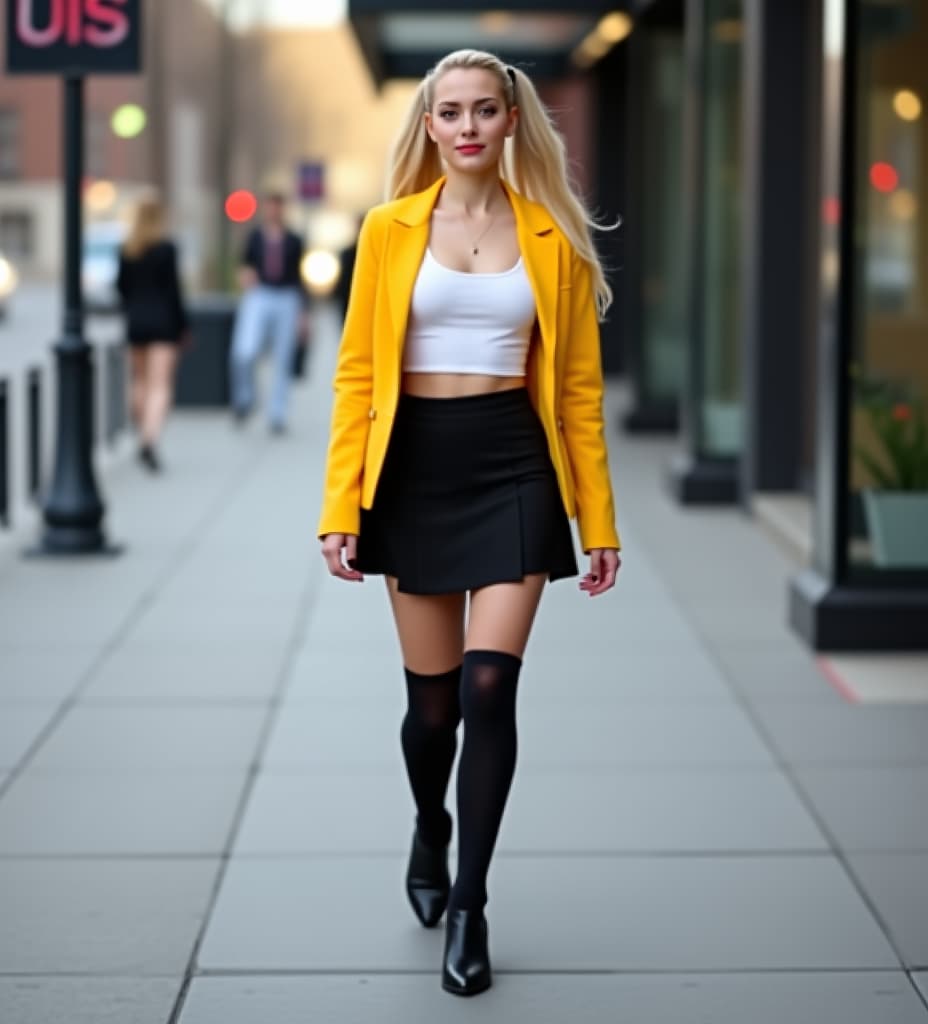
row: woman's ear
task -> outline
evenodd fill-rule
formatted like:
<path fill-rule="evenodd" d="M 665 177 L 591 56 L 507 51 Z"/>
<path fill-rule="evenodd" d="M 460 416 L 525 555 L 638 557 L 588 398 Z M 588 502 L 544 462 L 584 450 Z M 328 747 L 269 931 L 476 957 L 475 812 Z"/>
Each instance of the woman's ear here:
<path fill-rule="evenodd" d="M 518 125 L 519 117 L 519 110 L 517 106 L 513 106 L 509 111 L 509 124 L 506 133 L 506 137 L 511 137 L 514 135 Z"/>
<path fill-rule="evenodd" d="M 432 142 L 436 142 L 432 129 L 432 116 L 430 112 L 426 111 L 423 116 L 424 118 L 424 122 L 427 133 Z"/>

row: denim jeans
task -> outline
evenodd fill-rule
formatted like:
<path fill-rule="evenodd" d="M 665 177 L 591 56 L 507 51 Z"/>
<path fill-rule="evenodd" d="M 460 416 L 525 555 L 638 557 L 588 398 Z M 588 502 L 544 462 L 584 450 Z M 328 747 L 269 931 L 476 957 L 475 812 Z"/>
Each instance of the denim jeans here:
<path fill-rule="evenodd" d="M 255 364 L 267 341 L 270 341 L 273 363 L 272 384 L 268 402 L 268 420 L 273 425 L 282 425 L 286 423 L 289 392 L 300 309 L 300 292 L 294 288 L 277 288 L 256 284 L 243 295 L 237 312 L 230 356 L 231 387 L 233 407 L 240 412 L 249 412 L 255 403 Z"/>

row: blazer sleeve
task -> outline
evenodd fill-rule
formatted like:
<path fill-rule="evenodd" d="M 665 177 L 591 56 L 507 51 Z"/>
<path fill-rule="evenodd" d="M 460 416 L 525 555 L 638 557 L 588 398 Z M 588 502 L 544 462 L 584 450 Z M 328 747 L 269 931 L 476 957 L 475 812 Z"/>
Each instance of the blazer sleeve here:
<path fill-rule="evenodd" d="M 174 311 L 175 321 L 179 334 L 188 328 L 188 318 L 179 276 L 178 263 L 178 254 L 176 246 L 172 243 L 168 243 L 167 256 L 168 286 L 171 305 Z"/>
<path fill-rule="evenodd" d="M 616 530 L 614 506 L 602 412 L 603 378 L 601 363 L 600 336 L 589 265 L 573 251 L 572 256 L 570 334 L 567 341 L 562 383 L 560 413 L 563 425 L 564 440 L 575 486 L 578 528 L 584 553 L 596 548 L 620 548 L 620 541 Z"/>
<path fill-rule="evenodd" d="M 373 337 L 375 300 L 382 248 L 382 236 L 372 215 L 368 214 L 360 230 L 357 259 L 353 272 L 348 303 L 333 382 L 334 398 L 326 463 L 322 509 L 317 531 L 319 538 L 330 533 L 359 534 L 363 464 L 369 430 L 373 388 Z"/>
<path fill-rule="evenodd" d="M 118 271 L 116 281 L 116 288 L 124 306 L 127 300 L 129 288 L 129 276 L 126 258 L 120 249 L 118 264 Z"/>

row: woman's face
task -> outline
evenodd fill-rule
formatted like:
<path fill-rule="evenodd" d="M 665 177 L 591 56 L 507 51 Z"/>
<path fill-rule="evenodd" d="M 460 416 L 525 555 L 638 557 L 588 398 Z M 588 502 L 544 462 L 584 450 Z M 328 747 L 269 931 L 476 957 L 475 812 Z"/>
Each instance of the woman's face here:
<path fill-rule="evenodd" d="M 424 115 L 426 128 L 431 139 L 437 144 L 442 158 L 449 168 L 468 173 L 483 171 L 497 166 L 503 152 L 505 138 L 513 135 L 519 114 L 515 107 L 507 111 L 498 77 L 492 71 L 476 68 L 455 68 L 442 75 L 435 84 L 432 109 Z"/>

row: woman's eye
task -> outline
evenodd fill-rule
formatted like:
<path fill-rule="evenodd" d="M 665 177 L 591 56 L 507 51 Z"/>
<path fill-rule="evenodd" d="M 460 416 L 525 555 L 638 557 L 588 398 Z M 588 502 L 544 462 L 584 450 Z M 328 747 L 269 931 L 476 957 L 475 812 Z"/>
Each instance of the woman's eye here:
<path fill-rule="evenodd" d="M 496 113 L 496 108 L 490 107 L 482 108 L 481 113 L 484 117 L 493 117 Z"/>
<path fill-rule="evenodd" d="M 456 112 L 451 110 L 445 110 L 440 113 L 440 117 L 447 120 L 454 116 Z"/>

